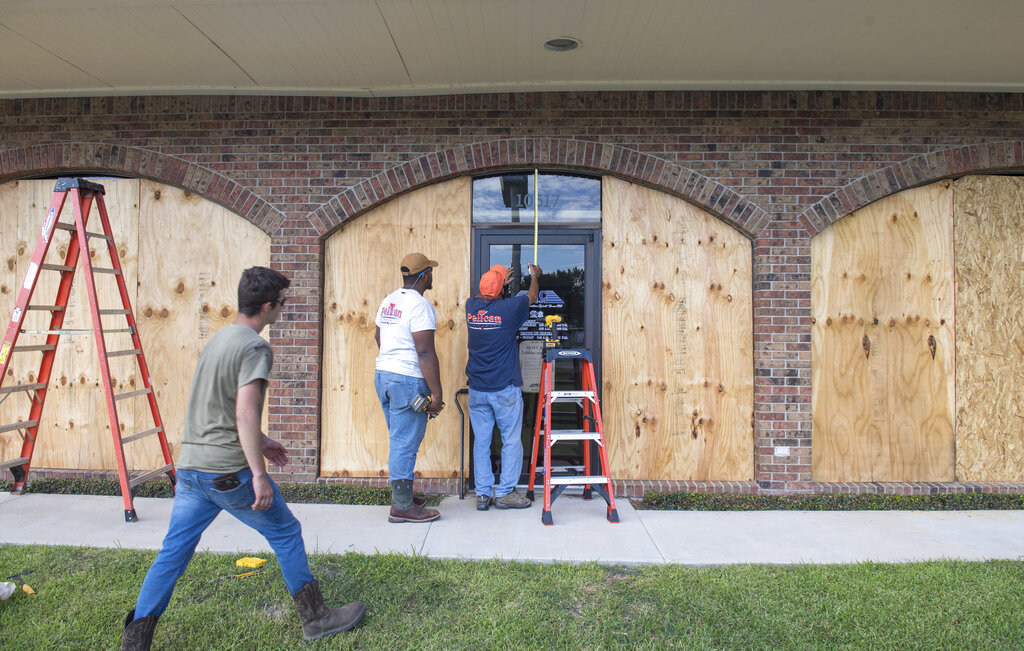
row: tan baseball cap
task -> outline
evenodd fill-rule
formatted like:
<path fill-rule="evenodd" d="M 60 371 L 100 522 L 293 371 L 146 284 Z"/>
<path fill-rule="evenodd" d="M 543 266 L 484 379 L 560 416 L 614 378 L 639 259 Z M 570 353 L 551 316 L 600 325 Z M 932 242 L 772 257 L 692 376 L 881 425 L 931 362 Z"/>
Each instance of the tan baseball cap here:
<path fill-rule="evenodd" d="M 437 261 L 431 260 L 424 255 L 419 253 L 412 253 L 405 256 L 401 262 L 401 273 L 406 276 L 418 274 L 429 268 L 436 267 L 440 264 Z"/>

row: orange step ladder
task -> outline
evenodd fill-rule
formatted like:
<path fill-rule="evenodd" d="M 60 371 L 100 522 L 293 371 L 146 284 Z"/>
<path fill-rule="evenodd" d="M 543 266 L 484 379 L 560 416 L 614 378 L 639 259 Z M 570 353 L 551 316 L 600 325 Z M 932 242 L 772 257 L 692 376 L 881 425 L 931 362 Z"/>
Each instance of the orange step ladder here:
<path fill-rule="evenodd" d="M 23 494 L 36 443 L 57 347 L 62 336 L 92 333 L 96 344 L 127 523 L 139 520 L 133 504 L 133 490 L 142 483 L 166 473 L 173 486 L 176 480 L 174 465 L 157 404 L 105 206 L 103 186 L 77 178 L 59 178 L 55 185 L 52 200 L 0 348 L 0 394 L 5 399 L 14 394 L 25 394 L 31 402 L 26 420 L 0 426 L 0 433 L 17 431 L 23 440 L 19 458 L 0 461 L 0 470 L 9 468 L 14 476 L 13 494 Z M 62 329 L 76 268 L 80 260 L 83 267 L 93 326 L 92 330 Z M 162 467 L 131 476 L 126 462 L 124 444 L 156 435 L 165 461 Z M 122 438 L 117 409 L 118 401 L 144 395 L 147 399 L 153 422 L 152 428 Z M 137 361 L 144 388 L 114 395 L 108 359 L 131 355 Z M 42 352 L 39 368 L 31 383 L 3 387 L 14 354 Z M 61 274 L 56 299 L 52 305 L 30 304 L 40 272 L 49 272 Z M 101 309 L 98 305 L 95 274 L 111 275 L 116 281 L 121 300 L 121 308 Z M 48 264 L 44 261 L 57 229 L 72 233 L 63 264 Z M 105 240 L 110 260 L 110 268 L 94 267 L 88 249 L 90 239 Z M 51 315 L 48 330 L 25 330 L 22 325 L 29 310 L 49 311 Z M 109 333 L 129 333 L 132 346 L 124 350 L 108 351 L 105 336 Z M 124 315 L 128 327 L 118 329 L 104 328 L 102 316 Z M 102 232 L 87 232 L 86 225 L 94 202 L 102 224 Z M 69 196 L 74 212 L 74 224 L 63 223 L 58 220 Z M 45 343 L 22 345 L 18 341 L 21 334 L 46 335 Z"/>
<path fill-rule="evenodd" d="M 590 499 L 592 491 L 598 493 L 607 503 L 607 519 L 616 524 L 619 519 L 614 500 L 614 489 L 608 470 L 608 461 L 596 381 L 590 351 L 583 349 L 549 347 L 544 349 L 532 448 L 531 464 L 527 495 L 529 499 L 534 500 L 534 487 L 537 476 L 537 458 L 539 441 L 543 437 L 544 451 L 543 480 L 544 493 L 543 524 L 552 526 L 551 504 L 569 486 L 580 485 L 584 487 L 583 499 Z M 553 474 L 551 448 L 558 442 L 584 442 L 584 475 L 578 475 L 573 470 Z M 573 402 L 579 407 L 583 429 L 552 430 L 552 403 Z M 556 361 L 580 362 L 581 385 L 578 390 L 554 391 L 554 365 Z M 602 474 L 591 475 L 591 444 L 597 444 Z"/>

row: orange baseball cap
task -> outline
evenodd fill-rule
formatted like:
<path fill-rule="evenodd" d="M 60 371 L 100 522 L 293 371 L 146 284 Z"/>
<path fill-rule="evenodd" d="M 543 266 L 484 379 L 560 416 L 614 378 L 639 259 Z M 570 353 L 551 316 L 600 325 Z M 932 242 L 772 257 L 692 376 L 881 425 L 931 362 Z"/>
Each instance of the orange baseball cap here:
<path fill-rule="evenodd" d="M 483 274 L 479 283 L 479 289 L 481 294 L 486 297 L 497 297 L 501 295 L 503 286 L 507 276 L 507 269 L 502 265 L 496 264 Z"/>

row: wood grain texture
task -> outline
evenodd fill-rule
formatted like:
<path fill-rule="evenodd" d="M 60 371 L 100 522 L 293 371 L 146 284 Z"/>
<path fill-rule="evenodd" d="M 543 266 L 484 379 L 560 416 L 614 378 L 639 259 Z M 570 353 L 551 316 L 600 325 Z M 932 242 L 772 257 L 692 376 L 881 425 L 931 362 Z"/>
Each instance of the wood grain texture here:
<path fill-rule="evenodd" d="M 625 479 L 753 480 L 753 338 L 750 240 L 684 200 L 607 176 L 603 181 L 602 294 L 603 416 L 613 478 Z"/>
<path fill-rule="evenodd" d="M 441 366 L 441 381 L 448 409 L 430 422 L 416 462 L 417 477 L 456 477 L 459 470 L 459 415 L 453 404 L 455 391 L 465 386 L 465 366 L 467 358 L 464 302 L 469 294 L 471 184 L 469 178 L 461 178 L 405 194 L 347 224 L 327 239 L 325 252 L 324 327 L 321 475 L 349 477 L 387 477 L 388 432 L 373 383 L 377 347 L 374 340 L 376 311 L 383 297 L 402 285 L 398 264 L 407 252 L 421 252 L 440 263 L 434 272 L 433 288 L 424 295 L 434 304 L 438 316 L 435 345 Z"/>
<path fill-rule="evenodd" d="M 849 215 L 812 238 L 812 479 L 818 481 L 953 481 L 954 472 L 953 408 L 954 404 L 954 306 L 953 302 L 952 187 L 947 181 L 890 196 Z"/>
<path fill-rule="evenodd" d="M 956 380 L 956 478 L 962 481 L 1024 481 L 1024 221 L 1024 179 L 1017 177 L 981 176 L 960 178 L 954 185 L 957 317 L 956 322 L 957 359 Z"/>
<path fill-rule="evenodd" d="M 233 318 L 237 281 L 243 267 L 269 263 L 269 236 L 223 208 L 171 187 L 137 179 L 102 179 L 107 210 L 169 441 L 177 450 L 192 373 L 203 341 L 193 323 L 201 316 L 203 306 L 194 291 L 179 291 L 178 279 L 206 275 L 225 280 L 214 303 L 218 310 L 230 305 L 229 319 L 211 319 L 208 332 Z M 116 469 L 98 357 L 92 335 L 62 336 L 55 360 L 32 467 L 89 470 Z M 0 282 L 0 314 L 10 315 L 17 295 L 9 289 L 20 286 L 53 192 L 53 180 L 0 184 L 0 251 L 5 261 Z M 150 428 L 153 424 L 145 396 L 118 401 L 118 414 L 123 436 Z M 92 328 L 92 324 L 82 267 L 78 267 L 63 328 Z M 164 465 L 156 437 L 149 437 L 125 446 L 128 468 L 141 471 Z M 120 357 L 109 360 L 115 394 L 143 387 L 134 357 Z M 40 353 L 25 353 L 26 361 L 17 359 L 4 385 L 29 381 L 38 369 Z M 120 308 L 120 298 L 112 275 L 95 275 L 100 308 Z M 34 304 L 53 303 L 59 278 L 56 272 L 42 272 L 33 299 Z M 28 413 L 28 399 L 13 396 L 0 407 L 0 417 L 5 423 L 23 419 Z M 71 236 L 59 230 L 51 246 L 46 262 L 61 263 Z M 0 435 L 0 454 L 9 459 L 20 451 L 20 439 L 14 434 Z M 110 258 L 101 239 L 90 243 L 91 258 L 97 267 L 110 267 Z M 130 336 L 111 332 L 105 337 L 108 351 L 130 349 Z M 49 314 L 30 312 L 25 329 L 46 329 Z M 103 316 L 105 328 L 124 329 L 124 316 Z M 94 233 L 102 230 L 98 210 L 93 207 L 87 228 Z M 68 202 L 60 220 L 71 224 L 74 215 Z M 40 343 L 43 337 L 24 334 L 18 343 Z"/>
<path fill-rule="evenodd" d="M 191 383 L 200 352 L 210 337 L 220 328 L 233 322 L 237 314 L 237 286 L 242 273 L 248 266 L 270 266 L 270 237 L 257 227 L 224 208 L 187 191 L 142 179 L 140 192 L 139 263 L 141 281 L 134 307 L 162 418 L 176 457 L 183 428 Z M 159 449 L 154 445 L 145 447 L 152 465 L 160 462 Z M 268 410 L 263 408 L 262 429 L 272 437 L 274 433 L 268 429 Z M 138 409 L 145 410 L 144 398 L 138 398 Z M 260 335 L 269 339 L 268 328 Z"/>

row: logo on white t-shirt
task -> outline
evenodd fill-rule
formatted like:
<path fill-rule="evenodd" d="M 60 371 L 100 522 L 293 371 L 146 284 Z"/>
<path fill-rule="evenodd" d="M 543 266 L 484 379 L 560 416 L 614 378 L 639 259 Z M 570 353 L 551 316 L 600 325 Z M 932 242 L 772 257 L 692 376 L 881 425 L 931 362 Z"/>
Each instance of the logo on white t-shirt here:
<path fill-rule="evenodd" d="M 396 308 L 394 303 L 390 303 L 381 307 L 380 314 L 381 323 L 392 324 L 397 324 L 402 316 L 402 310 Z"/>

